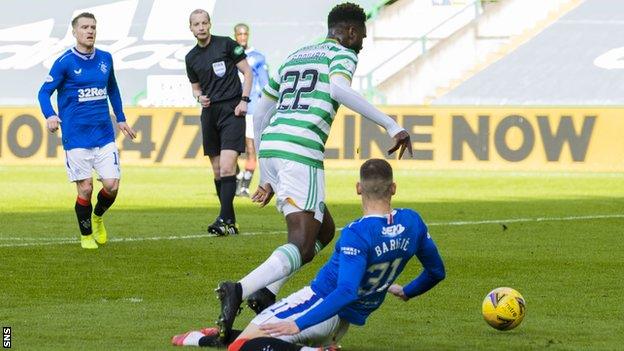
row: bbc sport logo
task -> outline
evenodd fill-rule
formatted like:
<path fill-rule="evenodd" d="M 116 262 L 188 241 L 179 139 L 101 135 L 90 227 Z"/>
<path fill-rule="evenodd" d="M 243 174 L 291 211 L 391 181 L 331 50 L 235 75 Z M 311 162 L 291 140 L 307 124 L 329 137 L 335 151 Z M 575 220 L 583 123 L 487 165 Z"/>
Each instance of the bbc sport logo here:
<path fill-rule="evenodd" d="M 3 332 L 3 337 L 2 342 L 3 348 L 7 348 L 5 349 L 11 348 L 11 327 L 4 327 L 2 328 Z"/>

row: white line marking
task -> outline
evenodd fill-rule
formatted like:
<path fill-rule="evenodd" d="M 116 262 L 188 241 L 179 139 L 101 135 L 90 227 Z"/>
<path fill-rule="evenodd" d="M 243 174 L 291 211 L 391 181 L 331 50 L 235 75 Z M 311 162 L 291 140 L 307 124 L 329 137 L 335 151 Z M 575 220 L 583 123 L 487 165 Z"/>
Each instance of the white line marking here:
<path fill-rule="evenodd" d="M 489 224 L 503 223 L 504 224 L 508 223 L 531 222 L 558 221 L 570 221 L 590 219 L 601 219 L 624 218 L 624 214 L 611 214 L 609 215 L 596 215 L 580 216 L 558 217 L 548 217 L 526 218 L 505 219 L 493 220 L 469 221 L 436 222 L 429 223 L 428 226 L 459 226 L 466 225 Z"/>
<path fill-rule="evenodd" d="M 548 217 L 526 218 L 517 218 L 490 220 L 464 221 L 436 222 L 428 223 L 428 226 L 458 226 L 488 224 L 502 224 L 526 222 L 565 221 L 605 219 L 624 218 L 624 214 L 605 214 L 603 215 L 571 216 L 567 217 Z M 0 244 L 0 248 L 7 247 L 16 247 L 45 246 L 63 244 L 75 244 L 79 243 L 79 239 L 75 238 L 32 238 L 0 237 L 0 240 L 15 241 L 25 241 L 36 240 L 36 242 L 12 243 Z M 150 241 L 179 240 L 203 238 L 217 238 L 213 235 L 209 234 L 197 234 L 195 235 L 165 236 L 157 237 L 111 238 L 108 242 L 133 242 Z M 250 232 L 238 234 L 242 236 L 268 235 L 275 234 L 285 234 L 285 231 L 269 231 L 265 232 Z M 338 231 L 343 228 L 337 228 Z"/>

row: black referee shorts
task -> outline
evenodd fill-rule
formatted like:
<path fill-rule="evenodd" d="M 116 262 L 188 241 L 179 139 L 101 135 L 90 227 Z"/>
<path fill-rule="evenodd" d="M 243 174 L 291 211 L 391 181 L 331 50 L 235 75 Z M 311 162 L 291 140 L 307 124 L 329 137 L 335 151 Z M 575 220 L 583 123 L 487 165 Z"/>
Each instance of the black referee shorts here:
<path fill-rule="evenodd" d="M 233 150 L 238 152 L 239 154 L 245 152 L 245 117 L 236 117 L 233 111 L 240 101 L 239 97 L 232 99 L 213 103 L 207 108 L 202 108 L 201 120 L 204 155 L 209 156 L 216 156 L 220 154 L 221 150 Z"/>

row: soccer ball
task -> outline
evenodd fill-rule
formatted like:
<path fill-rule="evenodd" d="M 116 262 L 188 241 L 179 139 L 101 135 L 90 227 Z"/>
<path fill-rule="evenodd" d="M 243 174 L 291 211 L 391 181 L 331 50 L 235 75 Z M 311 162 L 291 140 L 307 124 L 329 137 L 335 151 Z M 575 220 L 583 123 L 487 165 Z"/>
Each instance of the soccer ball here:
<path fill-rule="evenodd" d="M 522 321 L 525 315 L 526 309 L 525 301 L 519 292 L 511 288 L 505 287 L 499 287 L 488 293 L 483 302 L 482 307 L 482 313 L 485 320 L 492 327 L 499 330 L 510 330 L 518 326 Z"/>

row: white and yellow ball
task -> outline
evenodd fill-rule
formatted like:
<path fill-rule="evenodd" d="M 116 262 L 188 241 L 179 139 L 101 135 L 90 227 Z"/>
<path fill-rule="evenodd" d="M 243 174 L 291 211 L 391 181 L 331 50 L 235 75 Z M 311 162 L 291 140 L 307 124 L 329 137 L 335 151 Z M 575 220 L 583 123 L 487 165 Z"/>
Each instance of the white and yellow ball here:
<path fill-rule="evenodd" d="M 526 313 L 526 304 L 524 299 L 520 293 L 512 288 L 504 287 L 499 287 L 488 293 L 483 302 L 482 307 L 482 313 L 485 320 L 489 325 L 496 329 L 504 331 L 513 329 L 521 323 Z"/>

